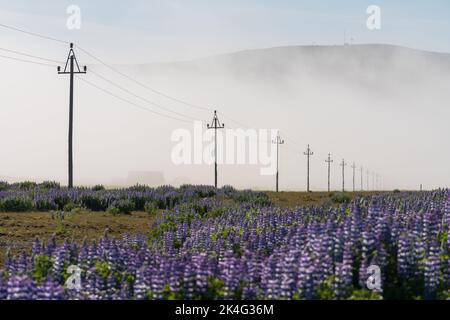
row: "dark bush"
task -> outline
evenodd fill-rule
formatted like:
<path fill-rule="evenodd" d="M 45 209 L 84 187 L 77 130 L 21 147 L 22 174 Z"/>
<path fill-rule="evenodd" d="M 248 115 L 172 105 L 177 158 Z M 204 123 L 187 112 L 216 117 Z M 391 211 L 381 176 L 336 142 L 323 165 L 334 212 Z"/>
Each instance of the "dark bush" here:
<path fill-rule="evenodd" d="M 155 202 L 147 202 L 144 207 L 144 211 L 150 214 L 151 215 L 155 215 L 157 213 L 158 209 L 158 207 Z"/>
<path fill-rule="evenodd" d="M 96 185 L 92 187 L 92 191 L 101 191 L 105 190 L 105 187 L 102 185 Z"/>
<path fill-rule="evenodd" d="M 114 214 L 127 214 L 131 213 L 134 209 L 134 204 L 130 200 L 122 199 L 120 200 L 116 200 L 108 207 L 107 211 Z"/>
<path fill-rule="evenodd" d="M 331 197 L 331 199 L 333 203 L 346 204 L 351 202 L 351 197 L 343 193 L 336 193 L 338 194 L 333 194 Z"/>
<path fill-rule="evenodd" d="M 29 191 L 34 189 L 37 185 L 37 183 L 29 181 L 24 181 L 26 182 L 22 182 L 18 185 L 20 190 L 24 190 Z"/>
<path fill-rule="evenodd" d="M 0 181 L 0 191 L 3 191 L 8 189 L 9 187 L 9 186 L 8 182 L 4 181 Z"/>
<path fill-rule="evenodd" d="M 57 209 L 62 210 L 67 204 L 71 202 L 71 201 L 70 197 L 66 194 L 61 193 L 61 194 L 56 195 L 54 198 L 54 202 L 57 206 Z"/>
<path fill-rule="evenodd" d="M 92 195 L 86 194 L 81 197 L 81 205 L 87 209 L 94 211 L 105 211 L 108 207 L 108 200 L 103 197 L 96 195 Z"/>
<path fill-rule="evenodd" d="M 52 181 L 43 181 L 39 186 L 44 189 L 60 189 L 60 184 L 58 182 Z"/>
<path fill-rule="evenodd" d="M 58 205 L 54 202 L 50 200 L 39 199 L 34 201 L 34 209 L 36 209 L 38 211 L 45 211 L 56 210 L 58 209 Z"/>
<path fill-rule="evenodd" d="M 31 211 L 33 208 L 33 204 L 31 200 L 31 199 L 23 197 L 8 197 L 10 198 L 5 198 L 0 200 L 0 210 L 6 212 L 22 212 Z"/>

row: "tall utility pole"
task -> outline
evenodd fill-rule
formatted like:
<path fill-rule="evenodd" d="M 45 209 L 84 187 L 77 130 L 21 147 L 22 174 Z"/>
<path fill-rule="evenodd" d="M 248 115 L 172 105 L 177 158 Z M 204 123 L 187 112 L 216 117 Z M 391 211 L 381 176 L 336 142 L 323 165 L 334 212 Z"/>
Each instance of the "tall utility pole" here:
<path fill-rule="evenodd" d="M 307 151 L 303 154 L 307 156 L 307 192 L 310 192 L 310 155 L 311 157 L 314 153 L 311 151 L 310 146 L 308 143 L 307 150 Z"/>
<path fill-rule="evenodd" d="M 355 172 L 356 166 L 354 162 L 353 161 L 353 165 L 351 167 L 353 171 L 353 192 L 355 192 Z"/>
<path fill-rule="evenodd" d="M 328 159 L 324 161 L 327 163 L 328 169 L 328 192 L 330 192 L 330 170 L 331 164 L 333 161 L 331 158 L 331 154 L 328 154 Z"/>
<path fill-rule="evenodd" d="M 363 187 L 363 168 L 361 165 L 360 170 L 360 174 L 361 186 L 361 190 L 362 192 L 364 188 Z"/>
<path fill-rule="evenodd" d="M 282 140 L 278 131 L 276 139 L 272 141 L 272 143 L 277 145 L 277 156 L 276 173 L 276 192 L 280 191 L 279 190 L 279 146 L 283 144 L 284 144 L 284 140 Z"/>
<path fill-rule="evenodd" d="M 87 70 L 87 66 L 84 66 L 83 71 L 81 71 L 73 49 L 73 43 L 70 43 L 70 48 L 67 60 L 63 71 L 61 71 L 61 66 L 57 66 L 58 74 L 70 74 L 70 83 L 69 106 L 69 123 L 68 146 L 68 188 L 73 188 L 73 98 L 74 78 L 74 74 L 85 74 Z"/>
<path fill-rule="evenodd" d="M 217 115 L 217 111 L 215 109 L 214 114 L 211 124 L 207 124 L 207 129 L 214 129 L 214 135 L 215 145 L 214 149 L 215 163 L 214 167 L 215 177 L 215 181 L 214 185 L 216 189 L 217 187 L 217 129 L 223 129 L 225 126 L 225 124 L 221 124 L 219 120 Z"/>
<path fill-rule="evenodd" d="M 343 159 L 341 164 L 340 164 L 342 168 L 342 192 L 345 192 L 345 167 L 347 164 L 344 159 Z"/>

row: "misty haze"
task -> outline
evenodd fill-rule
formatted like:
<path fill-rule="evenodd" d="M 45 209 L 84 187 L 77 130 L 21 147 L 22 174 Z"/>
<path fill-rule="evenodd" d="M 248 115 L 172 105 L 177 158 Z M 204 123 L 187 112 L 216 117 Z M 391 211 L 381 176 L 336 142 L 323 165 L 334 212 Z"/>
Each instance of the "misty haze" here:
<path fill-rule="evenodd" d="M 327 182 L 325 158 L 329 152 L 338 161 L 344 158 L 383 175 L 385 188 L 416 189 L 421 183 L 427 188 L 444 186 L 450 178 L 450 154 L 445 137 L 450 136 L 448 100 L 450 92 L 446 87 L 450 77 L 450 55 L 421 51 L 390 45 L 348 45 L 344 46 L 294 46 L 251 50 L 180 62 L 127 65 L 115 65 L 117 69 L 162 92 L 193 104 L 216 109 L 225 115 L 221 121 L 232 127 L 279 129 L 289 137 L 279 153 L 283 189 L 303 190 L 306 179 L 306 158 L 303 153 L 309 143 L 315 153 L 311 160 L 311 186 L 313 190 L 324 190 Z M 113 98 L 76 79 L 75 84 L 74 156 L 75 184 L 129 185 L 126 178 L 132 171 L 161 172 L 166 183 L 212 183 L 210 165 L 172 165 L 169 154 L 175 143 L 170 142 L 171 132 L 179 127 L 193 130 L 194 123 L 179 122 L 137 109 Z M 15 72 L 3 73 L 2 84 L 5 89 L 0 128 L 3 137 L 13 135 L 15 139 L 3 139 L 2 175 L 9 180 L 54 180 L 65 182 L 67 114 L 67 77 L 57 77 L 55 69 L 10 63 L 5 66 Z M 220 171 L 220 184 L 230 184 L 243 188 L 271 189 L 273 178 L 259 175 L 259 166 L 223 165 Z M 208 123 L 213 114 L 164 98 L 126 80 L 120 82 L 124 88 L 131 89 L 153 102 L 184 113 Z M 104 80 L 89 73 L 80 77 L 114 92 L 119 89 Z M 337 165 L 332 171 L 332 184 L 335 189 L 340 187 L 340 171 Z M 110 70 L 98 63 L 88 65 L 88 69 L 103 75 Z M 120 90 L 120 95 L 141 105 L 152 106 Z M 77 56 L 81 64 L 89 58 L 80 51 Z M 156 186 L 161 180 L 155 179 L 142 181 Z"/>

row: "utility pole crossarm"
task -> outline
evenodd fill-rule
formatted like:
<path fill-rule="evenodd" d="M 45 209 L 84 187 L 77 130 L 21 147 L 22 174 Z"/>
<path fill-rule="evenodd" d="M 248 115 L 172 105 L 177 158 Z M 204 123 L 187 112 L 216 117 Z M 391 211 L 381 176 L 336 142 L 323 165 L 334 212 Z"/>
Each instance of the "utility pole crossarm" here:
<path fill-rule="evenodd" d="M 83 70 L 81 70 L 75 55 L 73 48 L 73 43 L 70 43 L 70 48 L 68 56 L 65 65 L 63 72 L 60 66 L 57 67 L 58 74 L 69 74 L 70 76 L 69 114 L 69 123 L 68 146 L 68 188 L 73 188 L 73 98 L 74 78 L 74 74 L 86 74 L 87 70 L 86 66 L 83 67 Z"/>
<path fill-rule="evenodd" d="M 214 147 L 215 163 L 215 188 L 217 188 L 217 129 L 224 129 L 225 125 L 224 123 L 220 123 L 220 122 L 217 115 L 217 111 L 215 109 L 214 114 L 211 124 L 207 124 L 207 129 L 214 129 L 215 149 Z"/>

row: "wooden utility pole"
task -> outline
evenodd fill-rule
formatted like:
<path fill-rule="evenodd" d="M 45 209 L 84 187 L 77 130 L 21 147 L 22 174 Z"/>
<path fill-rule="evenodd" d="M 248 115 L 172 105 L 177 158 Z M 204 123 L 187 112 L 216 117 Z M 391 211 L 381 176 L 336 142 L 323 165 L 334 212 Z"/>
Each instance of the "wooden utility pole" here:
<path fill-rule="evenodd" d="M 73 49 L 73 45 L 71 42 L 69 52 L 67 60 L 63 71 L 61 71 L 61 67 L 57 66 L 58 74 L 70 74 L 70 83 L 69 106 L 69 123 L 68 146 L 68 188 L 73 188 L 73 104 L 74 74 L 85 74 L 87 70 L 87 66 L 84 66 L 83 71 L 81 71 L 74 52 Z"/>
<path fill-rule="evenodd" d="M 217 187 L 217 179 L 218 181 L 217 174 L 217 129 L 223 129 L 225 126 L 225 124 L 221 124 L 219 120 L 217 115 L 217 111 L 215 109 L 213 118 L 211 124 L 207 124 L 207 129 L 214 129 L 214 139 L 215 143 L 214 152 L 215 159 L 214 170 L 214 175 L 215 179 L 214 180 L 214 185 L 216 189 Z"/>
<path fill-rule="evenodd" d="M 284 140 L 281 139 L 279 132 L 278 131 L 276 139 L 272 141 L 272 143 L 277 145 L 277 155 L 276 174 L 276 192 L 279 192 L 279 146 L 283 144 L 284 144 Z"/>
<path fill-rule="evenodd" d="M 330 192 L 330 173 L 331 169 L 330 171 L 331 163 L 334 161 L 331 158 L 331 154 L 328 154 L 328 159 L 324 161 L 327 163 L 328 171 L 328 192 Z"/>
<path fill-rule="evenodd" d="M 369 180 L 370 174 L 369 176 L 369 171 L 367 168 L 366 173 L 366 179 L 367 191 L 371 190 L 370 189 L 370 184 Z"/>
<path fill-rule="evenodd" d="M 340 164 L 342 168 L 342 192 L 345 192 L 345 167 L 347 164 L 344 159 L 343 159 L 341 164 Z"/>
<path fill-rule="evenodd" d="M 310 155 L 311 157 L 314 153 L 311 151 L 310 146 L 308 143 L 307 147 L 307 151 L 303 153 L 307 156 L 307 192 L 310 192 Z"/>
<path fill-rule="evenodd" d="M 351 167 L 353 171 L 353 192 L 355 192 L 355 172 L 356 166 L 354 162 L 353 161 L 353 165 Z"/>
<path fill-rule="evenodd" d="M 362 191 L 364 190 L 363 185 L 363 168 L 361 165 L 360 170 L 360 174 L 361 190 Z"/>

